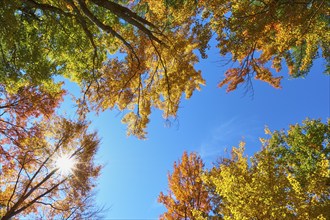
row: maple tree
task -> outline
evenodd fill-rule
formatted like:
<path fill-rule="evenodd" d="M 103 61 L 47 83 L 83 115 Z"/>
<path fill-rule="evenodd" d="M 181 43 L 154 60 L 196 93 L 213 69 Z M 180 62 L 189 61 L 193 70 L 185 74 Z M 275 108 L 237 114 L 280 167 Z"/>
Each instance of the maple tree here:
<path fill-rule="evenodd" d="M 62 0 L 58 1 L 50 0 L 5 0 L 0 2 L 0 47 L 1 51 L 0 74 L 0 83 L 8 86 L 9 92 L 16 93 L 21 86 L 34 85 L 42 85 L 50 91 L 54 88 L 54 76 L 60 75 L 78 83 L 84 92 L 78 101 L 81 115 L 92 109 L 98 111 L 115 108 L 126 110 L 123 122 L 128 124 L 128 133 L 144 139 L 152 107 L 162 109 L 164 118 L 175 117 L 183 94 L 188 98 L 205 83 L 200 72 L 194 66 L 199 60 L 195 51 L 199 50 L 202 57 L 206 59 L 211 37 L 215 34 L 221 56 L 238 63 L 238 67 L 229 68 L 225 74 L 225 78 L 218 86 L 228 85 L 228 91 L 234 90 L 238 85 L 255 75 L 257 79 L 264 80 L 276 87 L 280 86 L 280 76 L 273 75 L 269 67 L 271 62 L 274 69 L 280 71 L 284 59 L 288 66 L 291 76 L 296 77 L 306 75 L 318 53 L 322 53 L 329 64 L 329 27 L 327 18 L 326 1 L 300 1 L 246 0 L 242 1 L 226 0 L 198 1 L 162 1 L 144 0 L 138 1 Z"/>
<path fill-rule="evenodd" d="M 323 123 L 319 120 L 311 120 L 307 119 L 301 124 L 292 125 L 286 133 L 284 130 L 272 132 L 266 128 L 266 134 L 271 135 L 269 139 L 261 138 L 262 149 L 251 157 L 244 155 L 245 143 L 242 142 L 238 148 L 233 147 L 230 158 L 221 158 L 216 166 L 209 170 L 199 171 L 200 184 L 205 186 L 206 191 L 205 198 L 210 198 L 213 214 L 194 207 L 190 207 L 190 212 L 196 209 L 188 219 L 208 219 L 212 218 L 219 219 L 328 219 L 330 216 L 328 211 L 330 207 L 330 121 Z M 171 190 L 184 194 L 189 187 L 180 183 L 195 176 L 178 176 L 175 184 L 170 185 Z M 169 214 L 178 207 L 174 202 L 168 202 L 166 206 Z M 182 197 L 181 205 L 187 203 L 193 198 L 189 197 Z M 188 194 L 192 197 L 196 194 Z M 170 184 L 174 181 L 169 179 Z M 195 169 L 199 168 L 198 164 Z"/>
<path fill-rule="evenodd" d="M 208 193 L 201 179 L 201 176 L 204 165 L 200 157 L 195 153 L 190 153 L 184 152 L 180 162 L 180 160 L 174 163 L 174 168 L 173 173 L 168 175 L 168 179 L 169 185 L 168 195 L 166 195 L 161 192 L 158 198 L 158 202 L 163 203 L 168 210 L 159 219 L 193 219 L 194 214 L 194 210 L 199 211 L 200 215 L 206 215 L 211 209 L 209 201 Z"/>

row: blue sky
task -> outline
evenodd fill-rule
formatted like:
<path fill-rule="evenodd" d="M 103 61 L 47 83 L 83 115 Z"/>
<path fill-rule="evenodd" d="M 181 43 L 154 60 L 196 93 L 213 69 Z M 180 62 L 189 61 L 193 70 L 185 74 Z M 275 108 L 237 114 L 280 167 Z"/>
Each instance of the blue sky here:
<path fill-rule="evenodd" d="M 208 167 L 220 156 L 226 156 L 232 146 L 237 146 L 241 140 L 247 141 L 246 154 L 251 155 L 260 148 L 259 137 L 265 137 L 264 132 L 265 124 L 272 130 L 287 129 L 290 124 L 300 123 L 308 117 L 317 119 L 321 118 L 324 122 L 329 116 L 330 106 L 330 78 L 322 73 L 324 69 L 324 61 L 318 60 L 305 78 L 290 79 L 284 70 L 281 74 L 285 76 L 282 82 L 282 89 L 275 89 L 267 84 L 259 81 L 253 81 L 254 95 L 245 91 L 244 86 L 233 92 L 227 94 L 224 88 L 218 89 L 217 85 L 222 78 L 225 68 L 218 61 L 219 57 L 215 51 L 211 51 L 208 59 L 200 62 L 196 67 L 202 70 L 207 83 L 200 92 L 195 92 L 190 100 L 183 99 L 178 113 L 178 117 L 169 128 L 162 117 L 160 111 L 154 111 L 151 116 L 151 121 L 148 127 L 148 140 L 142 140 L 126 136 L 126 126 L 120 123 L 122 115 L 119 111 L 107 111 L 97 116 L 91 115 L 91 129 L 97 130 L 102 141 L 97 157 L 97 163 L 104 164 L 105 166 L 99 179 L 96 202 L 109 208 L 105 219 L 157 219 L 165 210 L 163 206 L 157 203 L 157 197 L 161 191 L 166 192 L 167 188 L 167 173 L 172 170 L 174 161 L 178 160 L 185 151 L 194 151 L 200 154 Z"/>

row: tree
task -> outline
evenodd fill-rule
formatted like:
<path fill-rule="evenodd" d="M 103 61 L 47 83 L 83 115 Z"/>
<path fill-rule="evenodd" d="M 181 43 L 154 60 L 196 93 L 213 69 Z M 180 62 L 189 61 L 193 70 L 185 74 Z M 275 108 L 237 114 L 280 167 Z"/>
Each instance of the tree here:
<path fill-rule="evenodd" d="M 198 211 L 202 215 L 207 215 L 211 208 L 209 202 L 208 193 L 201 179 L 201 176 L 204 165 L 200 157 L 196 153 L 192 153 L 188 155 L 185 151 L 180 162 L 180 159 L 178 163 L 174 163 L 174 168 L 173 173 L 168 175 L 169 188 L 168 195 L 165 195 L 161 192 L 158 198 L 158 202 L 163 203 L 168 210 L 159 219 L 194 219 L 194 211 Z"/>
<path fill-rule="evenodd" d="M 0 170 L 0 219 L 17 219 L 22 216 L 45 219 L 62 218 L 74 219 L 92 216 L 100 211 L 92 202 L 93 194 L 92 190 L 101 167 L 94 164 L 93 160 L 98 146 L 99 141 L 96 134 L 87 131 L 88 123 L 71 121 L 55 115 L 55 111 L 61 100 L 64 92 L 60 90 L 50 93 L 43 91 L 44 87 L 21 87 L 16 94 L 11 94 L 6 91 L 6 87 L 1 86 L 0 103 L 0 159 L 1 163 Z"/>
<path fill-rule="evenodd" d="M 273 86 L 279 89 L 281 77 L 273 75 L 270 69 L 274 69 L 278 72 L 282 69 L 283 61 L 287 64 L 290 76 L 295 77 L 300 77 L 307 74 L 314 60 L 322 50 L 322 55 L 328 62 L 327 72 L 329 73 L 329 21 L 327 18 L 327 5 L 326 1 L 288 1 L 282 0 L 278 1 L 268 0 L 264 1 L 254 0 L 236 1 L 220 0 L 211 2 L 203 1 L 206 8 L 207 18 L 210 18 L 213 29 L 217 34 L 218 46 L 221 55 L 231 55 L 231 61 L 238 61 L 239 67 L 228 69 L 225 74 L 225 78 L 219 85 L 220 87 L 228 83 L 227 91 L 232 91 L 241 83 L 253 76 L 257 79 L 267 82 Z M 219 9 L 219 5 L 224 6 Z"/>
<path fill-rule="evenodd" d="M 98 213 L 92 202 L 92 190 L 95 185 L 95 179 L 99 175 L 100 167 L 93 163 L 94 156 L 98 147 L 99 141 L 95 133 L 91 133 L 87 132 L 87 123 L 70 121 L 63 118 L 54 117 L 51 119 L 39 122 L 39 131 L 32 136 L 21 137 L 6 143 L 2 143 L 0 154 L 1 163 L 0 196 L 0 216 L 2 220 L 13 219 L 17 219 L 23 216 L 27 216 L 31 218 L 48 219 L 81 219 L 95 217 L 94 215 Z"/>
<path fill-rule="evenodd" d="M 328 211 L 330 207 L 330 120 L 326 123 L 316 120 L 307 119 L 301 124 L 292 125 L 288 131 L 276 131 L 272 133 L 268 128 L 264 130 L 271 137 L 267 139 L 261 138 L 262 149 L 251 157 L 244 155 L 245 143 L 241 142 L 238 148 L 233 147 L 230 158 L 223 157 L 209 170 L 204 170 L 200 157 L 194 153 L 189 156 L 184 152 L 181 163 L 175 164 L 173 174 L 169 176 L 169 195 L 160 194 L 159 202 L 164 204 L 168 210 L 162 217 L 168 219 L 196 219 L 200 220 L 213 219 L 328 219 L 330 216 Z M 197 201 L 202 194 L 205 206 L 196 206 L 193 201 Z M 188 172 L 192 170 L 197 172 Z"/>
<path fill-rule="evenodd" d="M 129 123 L 129 132 L 143 138 L 145 134 L 145 129 L 152 106 L 162 109 L 165 117 L 175 116 L 183 92 L 188 99 L 194 90 L 204 83 L 200 71 L 195 70 L 193 66 L 197 61 L 197 57 L 192 51 L 197 48 L 195 40 L 188 37 L 186 29 L 173 32 L 170 28 L 161 27 L 148 21 L 148 13 L 149 7 L 147 2 L 131 3 L 124 7 L 116 2 L 95 0 L 89 1 L 82 0 L 76 1 L 69 0 L 53 1 L 18 0 L 12 1 L 1 1 L 1 37 L 0 41 L 2 60 L 0 74 L 0 82 L 10 87 L 12 92 L 16 92 L 19 87 L 32 83 L 37 85 L 46 84 L 50 90 L 53 86 L 52 76 L 60 75 L 78 83 L 85 92 L 80 102 L 83 110 L 87 109 L 86 104 L 87 97 L 94 110 L 102 110 L 117 107 L 121 110 L 126 109 L 131 110 L 122 121 Z M 127 54 L 123 59 L 108 59 L 107 55 L 119 52 Z"/>
<path fill-rule="evenodd" d="M 209 175 L 204 176 L 204 181 L 215 186 L 215 193 L 222 198 L 219 213 L 226 219 L 329 219 L 330 197 L 330 147 L 329 143 L 330 135 L 330 119 L 326 125 L 318 120 L 305 120 L 302 125 L 297 124 L 291 127 L 287 133 L 283 131 L 276 131 L 272 133 L 266 128 L 267 133 L 271 135 L 270 140 L 262 139 L 263 147 L 261 151 L 257 153 L 249 160 L 247 156 L 244 156 L 244 143 L 238 148 L 233 148 L 232 153 L 232 157 L 223 159 L 217 168 Z"/>
<path fill-rule="evenodd" d="M 61 75 L 80 85 L 83 91 L 82 97 L 78 101 L 80 107 L 79 111 L 82 115 L 91 110 L 101 111 L 116 108 L 126 110 L 123 122 L 128 124 L 128 133 L 144 138 L 152 107 L 162 110 L 165 118 L 175 117 L 183 94 L 188 98 L 205 83 L 200 72 L 193 66 L 200 60 L 195 52 L 199 50 L 203 58 L 207 57 L 206 50 L 212 35 L 216 35 L 217 45 L 221 54 L 239 66 L 227 69 L 224 80 L 218 86 L 228 85 L 228 91 L 232 91 L 241 83 L 254 77 L 267 82 L 276 87 L 280 87 L 281 76 L 273 75 L 269 68 L 270 62 L 277 72 L 281 69 L 283 59 L 287 64 L 291 77 L 305 76 L 319 52 L 329 62 L 329 26 L 326 1 L 296 1 L 250 0 L 238 1 L 232 0 L 192 1 L 174 0 L 159 1 L 147 0 L 137 1 L 63 0 L 58 1 L 50 0 L 2 0 L 0 4 L 0 47 L 1 51 L 0 74 L 0 83 L 9 87 L 11 93 L 16 93 L 21 86 L 44 85 L 49 91 L 54 88 L 54 76 Z"/>
<path fill-rule="evenodd" d="M 30 123 L 35 122 L 42 118 L 50 118 L 54 114 L 55 110 L 59 105 L 65 92 L 61 89 L 50 92 L 45 91 L 43 86 L 35 87 L 30 86 L 28 87 L 22 87 L 14 94 L 7 93 L 7 87 L 0 85 L 0 133 L 1 137 L 0 147 L 4 144 L 18 140 L 22 138 L 23 139 L 27 136 L 34 136 L 38 131 L 38 126 L 35 126 L 36 123 Z"/>
<path fill-rule="evenodd" d="M 274 161 L 268 158 L 263 158 L 263 163 L 260 162 L 258 167 L 254 168 L 249 167 L 249 162 L 248 157 L 244 156 L 244 144 L 241 144 L 240 148 L 233 148 L 231 159 L 223 159 L 223 160 L 219 168 L 214 168 L 212 175 L 205 176 L 205 181 L 215 187 L 215 192 L 221 199 L 219 214 L 225 219 L 275 219 L 288 218 L 288 211 L 286 210 L 285 181 L 285 175 L 282 170 L 275 167 Z"/>
<path fill-rule="evenodd" d="M 321 54 L 325 58 L 327 63 L 326 72 L 329 73 L 329 50 L 330 34 L 327 6 L 329 6 L 327 1 L 320 1 L 308 0 L 304 1 L 268 0 L 245 0 L 241 1 L 229 0 L 195 1 L 194 6 L 187 6 L 192 2 L 179 0 L 167 1 L 174 12 L 184 11 L 183 25 L 187 24 L 193 26 L 192 31 L 197 37 L 204 38 L 199 48 L 207 48 L 207 44 L 211 33 L 216 35 L 217 46 L 220 51 L 220 55 L 237 64 L 235 68 L 229 68 L 225 73 L 225 78 L 220 82 L 219 87 L 228 84 L 227 91 L 232 91 L 236 89 L 239 84 L 245 82 L 255 76 L 255 79 L 262 80 L 279 89 L 282 76 L 277 76 L 272 73 L 271 68 L 278 72 L 282 69 L 282 65 L 286 62 L 290 76 L 295 77 L 305 76 L 308 72 L 313 63 L 314 59 Z M 190 16 L 195 16 L 192 23 Z M 189 12 L 190 9 L 196 13 Z"/>

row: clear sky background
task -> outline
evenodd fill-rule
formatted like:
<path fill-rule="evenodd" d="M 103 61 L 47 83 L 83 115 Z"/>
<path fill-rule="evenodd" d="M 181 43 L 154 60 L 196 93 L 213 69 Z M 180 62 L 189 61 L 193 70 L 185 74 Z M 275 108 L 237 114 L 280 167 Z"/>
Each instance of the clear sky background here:
<path fill-rule="evenodd" d="M 251 90 L 246 93 L 244 85 L 235 91 L 227 94 L 224 87 L 220 89 L 216 86 L 222 78 L 226 68 L 219 62 L 220 58 L 216 50 L 210 50 L 208 59 L 202 60 L 196 67 L 202 71 L 207 83 L 200 92 L 196 91 L 190 100 L 182 99 L 181 107 L 178 113 L 178 117 L 169 128 L 158 110 L 153 111 L 148 129 L 148 140 L 142 140 L 126 136 L 126 126 L 120 123 L 123 114 L 117 111 L 107 111 L 97 116 L 91 115 L 91 129 L 97 130 L 101 139 L 101 145 L 97 157 L 97 163 L 105 165 L 98 182 L 96 202 L 109 208 L 105 215 L 106 219 L 157 219 L 166 209 L 156 201 L 160 191 L 167 192 L 167 173 L 172 171 L 174 162 L 180 158 L 184 151 L 200 153 L 207 167 L 210 167 L 217 157 L 227 155 L 232 146 L 238 146 L 239 141 L 247 141 L 246 152 L 249 156 L 260 149 L 259 137 L 265 137 L 264 130 L 266 125 L 272 130 L 287 129 L 290 124 L 300 123 L 308 117 L 315 119 L 321 118 L 324 122 L 330 115 L 330 77 L 323 74 L 324 68 L 324 61 L 318 60 L 305 78 L 291 79 L 284 70 L 280 75 L 284 76 L 282 83 L 282 89 L 275 89 L 266 83 L 258 81 L 253 81 L 254 95 L 251 94 Z M 69 86 L 70 92 L 75 92 L 73 87 Z"/>

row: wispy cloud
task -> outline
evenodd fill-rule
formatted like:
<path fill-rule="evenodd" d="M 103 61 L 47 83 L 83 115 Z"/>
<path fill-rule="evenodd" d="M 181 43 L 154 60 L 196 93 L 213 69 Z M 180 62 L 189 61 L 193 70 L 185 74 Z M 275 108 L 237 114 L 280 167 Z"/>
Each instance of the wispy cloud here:
<path fill-rule="evenodd" d="M 239 141 L 244 141 L 254 145 L 258 141 L 258 137 L 259 133 L 263 130 L 263 125 L 256 120 L 251 118 L 246 118 L 234 117 L 224 121 L 217 126 L 210 130 L 209 135 L 205 139 L 200 145 L 197 151 L 201 156 L 206 163 L 210 162 L 210 161 L 214 162 L 217 157 L 222 156 L 226 156 L 225 148 L 226 149 L 230 150 L 232 146 L 238 146 Z"/>

